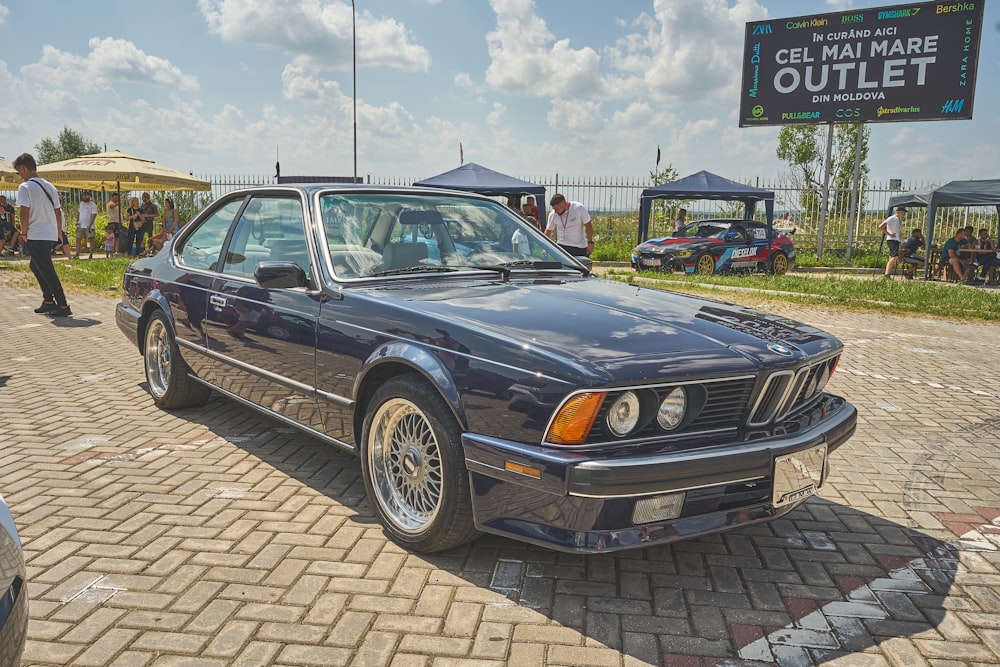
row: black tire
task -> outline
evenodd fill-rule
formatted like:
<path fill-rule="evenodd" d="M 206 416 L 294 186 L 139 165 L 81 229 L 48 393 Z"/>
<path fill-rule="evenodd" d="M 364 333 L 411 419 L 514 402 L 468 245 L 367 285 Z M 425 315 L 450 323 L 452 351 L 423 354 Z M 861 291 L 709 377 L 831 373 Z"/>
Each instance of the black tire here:
<path fill-rule="evenodd" d="M 165 313 L 159 309 L 151 314 L 145 333 L 144 356 L 144 367 L 148 390 L 157 406 L 162 409 L 175 409 L 205 405 L 211 395 L 211 389 L 189 377 L 190 369 L 180 356 L 173 330 Z"/>
<path fill-rule="evenodd" d="M 773 275 L 784 275 L 788 269 L 788 258 L 784 253 L 779 251 L 771 257 L 769 271 Z"/>
<path fill-rule="evenodd" d="M 715 271 L 715 258 L 711 254 L 706 252 L 697 257 L 695 263 L 695 273 L 701 275 L 712 275 Z"/>
<path fill-rule="evenodd" d="M 427 553 L 446 550 L 468 542 L 478 535 L 473 518 L 470 486 L 461 443 L 461 429 L 444 400 L 433 386 L 417 375 L 403 375 L 390 380 L 378 389 L 367 406 L 361 448 L 362 469 L 366 492 L 377 517 L 390 539 L 408 550 Z"/>

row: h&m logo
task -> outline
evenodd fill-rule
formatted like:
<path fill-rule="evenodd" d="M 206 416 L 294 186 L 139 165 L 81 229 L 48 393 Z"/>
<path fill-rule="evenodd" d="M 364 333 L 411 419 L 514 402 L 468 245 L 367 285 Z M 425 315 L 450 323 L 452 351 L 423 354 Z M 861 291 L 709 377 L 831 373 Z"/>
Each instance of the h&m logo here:
<path fill-rule="evenodd" d="M 947 100 L 943 106 L 942 105 L 941 113 L 960 113 L 963 109 L 965 100 L 964 99 L 957 99 Z"/>
<path fill-rule="evenodd" d="M 752 35 L 759 35 L 770 34 L 773 32 L 771 24 L 765 24 L 761 25 L 754 25 L 752 31 Z"/>

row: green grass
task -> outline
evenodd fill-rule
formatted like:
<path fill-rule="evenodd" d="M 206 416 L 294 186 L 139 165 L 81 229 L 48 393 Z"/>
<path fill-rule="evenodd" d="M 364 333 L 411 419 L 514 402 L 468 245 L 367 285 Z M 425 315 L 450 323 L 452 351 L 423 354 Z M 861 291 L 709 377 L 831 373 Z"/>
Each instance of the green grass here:
<path fill-rule="evenodd" d="M 649 272 L 636 273 L 629 269 L 609 269 L 601 272 L 607 278 L 627 282 L 636 282 L 663 289 L 711 295 L 726 300 L 784 301 L 797 303 L 832 306 L 850 309 L 992 321 L 1000 320 L 1000 290 L 979 288 L 936 282 L 894 280 L 884 281 L 866 273 L 858 277 L 798 275 L 772 276 L 762 274 L 695 276 Z M 121 277 L 131 258 L 96 258 L 91 260 L 63 260 L 54 262 L 65 289 L 71 291 L 117 295 L 121 289 Z M 26 261 L 10 262 L 0 261 L 0 273 L 6 274 L 4 282 L 32 288 L 35 284 Z"/>
<path fill-rule="evenodd" d="M 56 260 L 54 264 L 64 288 L 67 292 L 80 291 L 91 293 L 120 294 L 122 278 L 125 269 L 133 259 L 125 257 L 104 259 L 102 252 L 93 259 L 83 260 Z M 36 286 L 34 278 L 30 272 L 28 259 L 17 261 L 0 261 L 0 271 L 8 276 L 5 280 L 24 287 Z"/>
<path fill-rule="evenodd" d="M 687 276 L 679 274 L 667 275 L 648 272 L 635 273 L 628 269 L 613 269 L 604 273 L 605 277 L 626 282 L 636 282 L 664 289 L 712 295 L 725 300 L 733 300 L 733 292 L 747 294 L 758 300 L 785 301 L 797 303 L 834 306 L 854 310 L 863 310 L 993 321 L 1000 320 L 1000 290 L 930 281 L 897 279 L 888 281 L 866 275 L 859 277 L 793 275 L 771 276 L 762 274 L 738 275 Z"/>

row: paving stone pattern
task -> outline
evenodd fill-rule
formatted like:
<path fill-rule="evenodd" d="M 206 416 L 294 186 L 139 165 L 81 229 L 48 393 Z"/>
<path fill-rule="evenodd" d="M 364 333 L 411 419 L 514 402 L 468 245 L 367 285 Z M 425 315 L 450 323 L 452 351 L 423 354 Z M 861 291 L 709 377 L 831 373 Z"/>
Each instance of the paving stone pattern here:
<path fill-rule="evenodd" d="M 860 408 L 859 433 L 833 456 L 834 472 L 823 493 L 781 521 L 669 547 L 592 557 L 562 554 L 487 535 L 465 548 L 434 556 L 411 555 L 385 539 L 366 502 L 358 466 L 353 458 L 219 397 L 204 408 L 167 413 L 154 408 L 143 386 L 141 359 L 116 330 L 112 297 L 73 295 L 74 317 L 57 320 L 34 314 L 36 291 L 8 285 L 0 288 L 0 489 L 11 506 L 24 541 L 31 602 L 25 665 L 581 665 L 697 667 L 747 665 L 982 666 L 1000 663 L 1000 500 L 997 480 L 1000 461 L 1000 360 L 996 353 L 998 325 L 855 313 L 774 303 L 767 308 L 826 329 L 842 338 L 847 350 L 830 386 Z"/>

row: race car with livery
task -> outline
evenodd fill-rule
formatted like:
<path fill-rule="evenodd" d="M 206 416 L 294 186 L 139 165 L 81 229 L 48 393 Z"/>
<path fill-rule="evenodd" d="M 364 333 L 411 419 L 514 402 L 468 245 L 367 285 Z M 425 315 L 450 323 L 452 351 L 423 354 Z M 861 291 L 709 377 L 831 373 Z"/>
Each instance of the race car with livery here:
<path fill-rule="evenodd" d="M 631 264 L 636 270 L 669 272 L 682 271 L 688 274 L 709 274 L 725 272 L 763 271 L 777 275 L 785 274 L 794 264 L 795 250 L 791 237 L 769 228 L 765 223 L 752 220 L 708 219 L 688 224 L 673 236 L 650 239 L 637 246 L 632 253 Z"/>

